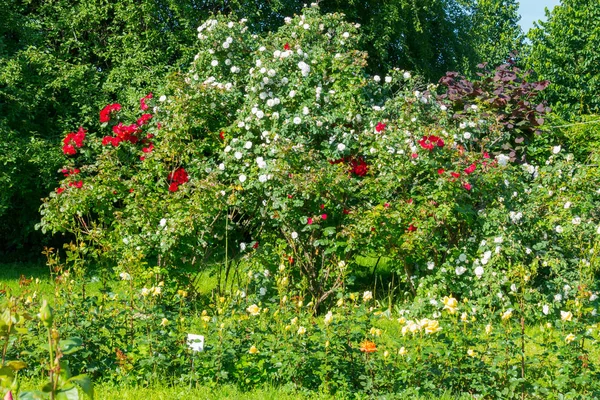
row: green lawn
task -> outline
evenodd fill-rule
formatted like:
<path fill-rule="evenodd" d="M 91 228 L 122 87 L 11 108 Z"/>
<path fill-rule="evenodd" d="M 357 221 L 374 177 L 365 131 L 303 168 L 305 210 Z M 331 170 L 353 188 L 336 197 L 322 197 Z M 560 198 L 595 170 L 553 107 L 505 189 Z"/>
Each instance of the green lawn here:
<path fill-rule="evenodd" d="M 336 396 L 321 394 L 307 394 L 295 391 L 290 388 L 272 388 L 268 387 L 255 389 L 250 391 L 242 391 L 234 386 L 224 385 L 216 387 L 199 387 L 191 388 L 186 385 L 174 387 L 163 387 L 159 386 L 143 387 L 119 386 L 107 383 L 107 384 L 95 384 L 95 400 L 138 400 L 142 399 L 155 400 L 179 400 L 184 399 L 205 400 L 297 400 L 310 399 L 325 400 L 341 398 Z M 387 399 L 434 400 L 429 397 L 395 397 L 380 397 Z M 435 400 L 465 400 L 470 397 L 456 397 L 449 395 L 439 397 Z M 22 390 L 28 390 L 40 387 L 31 382 L 22 382 Z M 357 399 L 363 397 L 352 397 Z"/>
<path fill-rule="evenodd" d="M 0 264 L 0 290 L 7 291 L 11 291 L 18 290 L 20 287 L 19 282 L 21 277 L 28 279 L 33 279 L 33 283 L 35 283 L 36 279 L 39 279 L 39 289 L 46 293 L 51 293 L 53 289 L 49 269 L 42 263 L 9 263 L 7 264 Z"/>

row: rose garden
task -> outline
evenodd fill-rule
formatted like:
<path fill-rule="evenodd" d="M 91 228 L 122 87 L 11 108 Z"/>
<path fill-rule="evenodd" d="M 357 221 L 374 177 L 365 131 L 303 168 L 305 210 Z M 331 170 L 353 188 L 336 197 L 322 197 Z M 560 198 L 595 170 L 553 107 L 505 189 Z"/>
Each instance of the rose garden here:
<path fill-rule="evenodd" d="M 360 25 L 311 5 L 266 34 L 254 34 L 245 20 L 216 14 L 197 28 L 193 61 L 133 103 L 111 102 L 95 112 L 96 120 L 71 124 L 53 151 L 62 158 L 59 185 L 43 199 L 37 230 L 60 240 L 62 246 L 44 248 L 49 279 L 22 277 L 18 284 L 4 290 L 0 330 L 3 349 L 0 382 L 7 399 L 91 399 L 96 387 L 178 388 L 189 391 L 163 398 L 198 398 L 208 392 L 231 396 L 279 397 L 367 398 L 588 399 L 600 397 L 599 297 L 600 237 L 600 134 L 590 125 L 578 125 L 567 131 L 555 128 L 562 123 L 543 96 L 553 82 L 538 78 L 511 59 L 498 65 L 480 64 L 472 78 L 451 71 L 434 83 L 411 71 L 393 68 L 378 76 L 369 72 Z"/>

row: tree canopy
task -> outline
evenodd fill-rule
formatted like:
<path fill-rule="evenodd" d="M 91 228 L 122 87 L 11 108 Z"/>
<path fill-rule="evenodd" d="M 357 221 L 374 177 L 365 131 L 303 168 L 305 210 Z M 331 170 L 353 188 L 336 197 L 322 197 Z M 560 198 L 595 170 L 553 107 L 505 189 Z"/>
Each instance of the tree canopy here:
<path fill-rule="evenodd" d="M 600 54 L 597 50 L 600 46 L 600 0 L 563 0 L 561 4 L 553 9 L 546 11 L 547 22 L 540 21 L 529 33 L 531 48 L 527 60 L 528 66 L 538 73 L 540 78 L 550 80 L 552 84 L 549 89 L 548 97 L 557 109 L 564 111 L 574 111 L 578 113 L 596 113 L 600 111 L 600 102 L 598 95 L 600 88 Z"/>

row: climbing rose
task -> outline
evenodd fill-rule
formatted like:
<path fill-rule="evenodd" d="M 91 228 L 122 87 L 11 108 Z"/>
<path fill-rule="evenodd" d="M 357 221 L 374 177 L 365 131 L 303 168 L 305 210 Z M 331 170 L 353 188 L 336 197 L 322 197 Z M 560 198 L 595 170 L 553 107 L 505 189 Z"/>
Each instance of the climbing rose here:
<path fill-rule="evenodd" d="M 151 118 L 152 120 L 152 114 L 145 113 L 147 114 L 143 114 L 137 121 L 137 125 L 140 126 L 144 125 L 150 121 Z"/>
<path fill-rule="evenodd" d="M 359 158 L 354 160 L 350 161 L 351 171 L 354 174 L 362 177 L 366 175 L 368 170 L 368 166 L 364 160 L 362 159 L 364 158 Z"/>
<path fill-rule="evenodd" d="M 431 151 L 433 150 L 436 145 L 439 147 L 444 147 L 444 141 L 440 138 L 436 136 L 432 135 L 428 136 L 423 136 L 423 138 L 418 142 L 420 146 L 424 149 Z"/>
<path fill-rule="evenodd" d="M 121 105 L 117 103 L 113 103 L 115 104 L 109 104 L 103 108 L 100 112 L 100 121 L 101 123 L 105 123 L 110 121 L 111 114 L 114 112 L 117 112 L 121 110 Z"/>
<path fill-rule="evenodd" d="M 79 148 L 83 146 L 83 142 L 86 136 L 86 131 L 81 126 L 76 134 L 72 132 L 67 134 L 67 135 L 63 140 L 63 153 L 68 155 L 72 155 L 76 154 L 76 148 Z"/>
<path fill-rule="evenodd" d="M 169 191 L 174 192 L 178 190 L 178 186 L 189 181 L 189 176 L 185 169 L 181 167 L 172 172 L 168 175 L 168 181 L 170 182 Z"/>
<path fill-rule="evenodd" d="M 152 93 L 149 93 L 148 95 L 140 99 L 140 106 L 141 110 L 145 111 L 150 107 L 146 104 L 146 100 L 148 100 L 152 98 L 153 97 Z"/>
<path fill-rule="evenodd" d="M 476 163 L 472 163 L 470 166 L 465 169 L 464 168 L 464 172 L 468 175 L 474 172 L 476 168 Z"/>

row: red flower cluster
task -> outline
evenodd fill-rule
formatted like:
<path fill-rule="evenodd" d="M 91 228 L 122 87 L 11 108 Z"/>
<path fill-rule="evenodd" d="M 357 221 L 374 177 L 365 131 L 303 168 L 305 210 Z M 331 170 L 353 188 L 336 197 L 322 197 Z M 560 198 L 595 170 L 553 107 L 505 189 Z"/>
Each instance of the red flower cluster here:
<path fill-rule="evenodd" d="M 378 122 L 375 128 L 376 132 L 380 133 L 381 132 L 385 130 L 386 126 L 387 125 L 382 123 L 382 122 Z"/>
<path fill-rule="evenodd" d="M 173 172 L 169 173 L 168 178 L 169 183 L 170 183 L 169 187 L 169 191 L 174 192 L 178 190 L 178 186 L 189 181 L 189 176 L 183 167 L 179 167 Z"/>
<path fill-rule="evenodd" d="M 133 144 L 137 143 L 139 139 L 136 135 L 140 130 L 138 124 L 124 125 L 121 121 L 120 123 L 112 127 L 113 132 L 116 136 L 113 137 L 109 136 L 105 136 L 102 141 L 102 145 L 107 145 L 112 144 L 112 146 L 117 147 L 122 141 L 127 141 Z"/>
<path fill-rule="evenodd" d="M 83 142 L 85 138 L 87 131 L 80 127 L 77 133 L 68 133 L 67 135 L 63 140 L 63 145 L 62 149 L 64 154 L 69 155 L 76 155 L 76 148 L 79 148 L 83 146 Z"/>
<path fill-rule="evenodd" d="M 476 168 L 476 163 L 472 163 L 470 166 L 465 169 L 464 170 L 465 174 L 469 175 L 470 174 L 474 172 Z"/>
<path fill-rule="evenodd" d="M 63 168 L 61 171 L 62 174 L 63 172 L 64 177 L 67 177 L 71 175 L 75 175 L 80 173 L 80 170 L 76 168 L 74 169 L 69 169 Z"/>
<path fill-rule="evenodd" d="M 138 117 L 137 124 L 138 126 L 142 126 L 148 123 L 153 116 L 151 114 L 145 113 L 147 114 L 143 114 L 139 119 Z"/>
<path fill-rule="evenodd" d="M 150 93 L 144 97 L 140 99 L 140 109 L 144 111 L 148 109 L 150 107 L 146 104 L 146 100 L 152 99 L 153 96 L 152 93 Z"/>
<path fill-rule="evenodd" d="M 444 143 L 443 139 L 433 135 L 429 135 L 431 136 L 423 136 L 423 138 L 418 142 L 420 146 L 424 149 L 431 151 L 433 150 L 435 146 L 440 147 L 444 147 Z"/>
<path fill-rule="evenodd" d="M 368 171 L 368 165 L 362 157 L 356 158 L 348 157 L 337 159 L 328 162 L 333 165 L 343 163 L 348 163 L 350 167 L 349 172 L 357 176 L 364 177 Z"/>
<path fill-rule="evenodd" d="M 115 104 L 110 104 L 104 107 L 100 112 L 100 121 L 101 123 L 105 123 L 110 121 L 111 114 L 114 112 L 117 112 L 121 110 L 121 105 L 117 103 L 113 103 Z"/>
<path fill-rule="evenodd" d="M 368 171 L 368 166 L 362 157 L 357 159 L 353 159 L 350 161 L 351 171 L 351 172 L 357 176 L 358 176 L 362 177 L 366 175 Z"/>
<path fill-rule="evenodd" d="M 69 185 L 70 187 L 81 188 L 83 184 L 83 181 L 79 180 L 81 181 L 71 182 L 69 182 Z"/>

